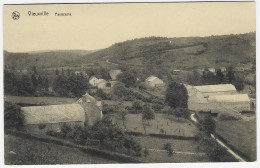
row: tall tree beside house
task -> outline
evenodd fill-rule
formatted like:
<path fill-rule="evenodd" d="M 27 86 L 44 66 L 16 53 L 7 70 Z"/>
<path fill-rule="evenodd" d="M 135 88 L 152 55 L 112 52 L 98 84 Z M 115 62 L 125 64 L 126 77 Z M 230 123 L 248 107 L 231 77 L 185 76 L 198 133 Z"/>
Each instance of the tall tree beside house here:
<path fill-rule="evenodd" d="M 168 86 L 166 92 L 166 98 L 165 100 L 168 105 L 173 108 L 177 108 L 178 107 L 183 108 L 187 108 L 188 96 L 187 90 L 186 89 L 184 85 L 176 82 L 174 81 L 172 81 Z"/>

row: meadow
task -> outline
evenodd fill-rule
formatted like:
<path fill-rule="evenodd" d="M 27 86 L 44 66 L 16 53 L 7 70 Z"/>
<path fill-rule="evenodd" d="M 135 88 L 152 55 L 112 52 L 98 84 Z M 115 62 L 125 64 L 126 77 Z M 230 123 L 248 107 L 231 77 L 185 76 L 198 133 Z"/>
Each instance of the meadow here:
<path fill-rule="evenodd" d="M 196 135 L 198 131 L 196 126 L 194 125 L 188 120 L 180 118 L 179 121 L 176 117 L 170 116 L 166 114 L 160 114 L 156 113 L 155 115 L 155 119 L 153 120 L 143 122 L 145 123 L 146 134 L 159 134 L 172 135 L 189 137 L 193 137 Z M 124 127 L 122 118 L 118 115 L 112 115 L 111 117 L 114 123 L 118 124 L 122 129 L 126 129 L 128 131 L 137 132 L 145 134 L 145 131 L 143 125 L 142 118 L 142 114 L 128 114 L 126 115 L 125 126 L 127 127 Z"/>
<path fill-rule="evenodd" d="M 233 146 L 236 150 L 240 151 L 243 155 L 247 156 L 250 161 L 255 161 L 256 159 L 256 120 L 244 121 L 246 120 L 239 120 L 235 121 L 217 121 L 216 134 L 220 135 L 227 143 Z"/>
<path fill-rule="evenodd" d="M 92 164 L 117 163 L 117 162 L 106 159 L 93 156 L 84 152 L 80 150 L 62 146 L 50 143 L 46 143 L 36 140 L 31 140 L 26 138 L 22 138 L 10 135 L 4 135 L 5 149 L 5 164 L 10 165 L 26 165 L 59 164 Z"/>

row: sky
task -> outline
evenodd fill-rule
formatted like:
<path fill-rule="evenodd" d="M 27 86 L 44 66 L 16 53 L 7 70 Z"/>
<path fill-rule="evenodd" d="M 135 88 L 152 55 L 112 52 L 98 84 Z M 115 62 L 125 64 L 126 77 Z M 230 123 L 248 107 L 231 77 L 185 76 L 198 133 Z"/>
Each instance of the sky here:
<path fill-rule="evenodd" d="M 3 17 L 4 21 L 3 29 L 4 37 L 4 50 L 11 52 L 23 52 L 43 50 L 65 50 L 76 49 L 93 50 L 106 48 L 117 42 L 120 42 L 137 38 L 153 36 L 174 37 L 205 36 L 229 34 L 238 34 L 256 31 L 256 19 L 255 2 L 201 2 L 199 3 L 136 3 L 102 4 L 67 4 L 59 5 L 55 4 L 49 5 L 5 5 Z M 48 12 L 49 16 L 29 16 L 29 12 L 42 12 L 44 11 Z M 15 10 L 20 13 L 20 17 L 17 21 L 12 19 L 12 14 Z M 55 16 L 55 13 L 71 13 L 71 16 Z"/>

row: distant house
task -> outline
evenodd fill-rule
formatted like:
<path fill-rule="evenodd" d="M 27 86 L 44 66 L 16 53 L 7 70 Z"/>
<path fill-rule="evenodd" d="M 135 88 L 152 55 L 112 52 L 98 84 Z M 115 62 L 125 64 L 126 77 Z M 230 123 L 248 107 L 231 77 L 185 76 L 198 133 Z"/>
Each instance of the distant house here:
<path fill-rule="evenodd" d="M 235 87 L 231 84 L 222 84 L 220 85 L 209 85 L 195 86 L 185 85 L 188 92 L 188 109 L 195 111 L 202 111 L 206 112 L 210 111 L 213 113 L 219 113 L 240 112 L 244 110 L 250 110 L 250 100 L 247 94 L 238 94 L 236 91 Z"/>
<path fill-rule="evenodd" d="M 95 87 L 99 87 L 97 86 L 103 83 L 107 83 L 107 81 L 103 79 L 99 79 L 94 76 L 92 76 L 89 80 L 90 85 L 94 86 Z"/>
<path fill-rule="evenodd" d="M 214 73 L 216 72 L 216 69 L 214 68 L 208 68 L 208 71 Z"/>
<path fill-rule="evenodd" d="M 145 81 L 146 85 L 150 87 L 160 87 L 165 86 L 164 82 L 162 80 L 155 76 L 149 76 Z"/>
<path fill-rule="evenodd" d="M 84 71 L 74 71 L 74 74 L 77 75 L 81 75 L 81 73 L 84 77 L 88 77 L 88 74 Z"/>
<path fill-rule="evenodd" d="M 109 74 L 111 78 L 111 80 L 116 80 L 118 75 L 122 73 L 122 71 L 120 70 L 111 70 L 110 69 Z"/>
<path fill-rule="evenodd" d="M 109 82 L 103 79 L 99 79 L 93 76 L 93 78 L 92 76 L 89 80 L 89 84 L 90 82 L 91 86 L 95 87 L 99 89 L 102 89 L 104 91 L 109 92 L 113 86 L 118 82 L 116 81 L 109 81 Z"/>
<path fill-rule="evenodd" d="M 82 126 L 89 125 L 93 125 L 94 123 L 102 118 L 102 103 L 98 101 L 94 98 L 87 94 L 86 94 L 75 103 L 71 104 L 52 105 L 42 106 L 34 106 L 22 107 L 21 109 L 24 116 L 24 124 L 22 128 L 25 132 L 32 133 L 40 134 L 45 133 L 48 131 L 55 131 L 59 132 L 63 124 L 66 124 L 72 127 L 76 125 Z"/>
<path fill-rule="evenodd" d="M 180 70 L 176 69 L 172 71 L 172 74 L 178 74 L 182 71 Z"/>
<path fill-rule="evenodd" d="M 220 67 L 219 70 L 220 68 L 221 72 L 226 72 L 227 71 L 226 67 Z"/>

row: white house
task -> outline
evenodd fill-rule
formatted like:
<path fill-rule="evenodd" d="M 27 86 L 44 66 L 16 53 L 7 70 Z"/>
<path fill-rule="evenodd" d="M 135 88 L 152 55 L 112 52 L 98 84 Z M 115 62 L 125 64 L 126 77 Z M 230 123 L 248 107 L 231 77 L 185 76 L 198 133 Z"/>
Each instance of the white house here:
<path fill-rule="evenodd" d="M 155 76 L 149 76 L 145 81 L 146 85 L 150 87 L 161 87 L 165 85 L 163 81 L 157 77 Z"/>
<path fill-rule="evenodd" d="M 109 74 L 111 78 L 111 80 L 116 80 L 118 75 L 122 73 L 123 72 L 119 69 L 120 70 L 111 70 L 110 69 Z"/>

